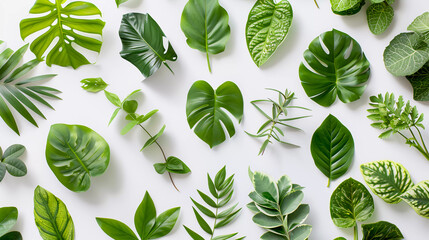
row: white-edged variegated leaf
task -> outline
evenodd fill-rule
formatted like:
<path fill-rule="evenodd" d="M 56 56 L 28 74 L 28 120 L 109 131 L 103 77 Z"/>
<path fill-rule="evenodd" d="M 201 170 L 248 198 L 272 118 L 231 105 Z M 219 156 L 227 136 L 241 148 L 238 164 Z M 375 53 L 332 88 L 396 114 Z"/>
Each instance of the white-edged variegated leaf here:
<path fill-rule="evenodd" d="M 416 212 L 418 214 L 426 218 L 429 218 L 429 180 L 426 180 L 421 182 L 409 190 L 400 197 L 411 206 Z"/>

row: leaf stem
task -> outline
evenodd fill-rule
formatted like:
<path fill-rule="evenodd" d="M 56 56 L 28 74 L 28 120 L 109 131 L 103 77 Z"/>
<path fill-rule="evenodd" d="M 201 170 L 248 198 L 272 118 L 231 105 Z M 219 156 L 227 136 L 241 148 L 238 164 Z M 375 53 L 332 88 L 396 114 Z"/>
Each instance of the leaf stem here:
<path fill-rule="evenodd" d="M 329 188 L 330 187 L 331 179 L 332 178 L 328 178 L 328 182 L 327 187 Z"/>
<path fill-rule="evenodd" d="M 420 138 L 424 148 L 426 152 L 426 154 L 427 152 L 429 156 L 429 153 L 423 138 L 421 132 L 418 127 L 417 128 L 414 124 L 414 127 L 418 132 Z"/>
<path fill-rule="evenodd" d="M 213 228 L 211 238 L 210 236 L 210 240 L 212 240 L 214 236 L 214 234 L 216 227 L 218 216 L 218 212 L 219 208 L 216 208 L 215 219 Z M 219 203 L 219 199 L 217 198 L 216 198 L 216 205 L 217 207 Z"/>
<path fill-rule="evenodd" d="M 316 3 L 317 8 L 321 9 L 320 8 L 318 4 L 317 0 L 314 0 L 315 5 Z"/>
<path fill-rule="evenodd" d="M 206 52 L 207 61 L 209 72 L 212 73 L 212 72 L 210 64 L 209 54 L 210 53 Z"/>
<path fill-rule="evenodd" d="M 358 240 L 358 228 L 357 223 L 355 223 L 354 230 L 354 240 Z"/>

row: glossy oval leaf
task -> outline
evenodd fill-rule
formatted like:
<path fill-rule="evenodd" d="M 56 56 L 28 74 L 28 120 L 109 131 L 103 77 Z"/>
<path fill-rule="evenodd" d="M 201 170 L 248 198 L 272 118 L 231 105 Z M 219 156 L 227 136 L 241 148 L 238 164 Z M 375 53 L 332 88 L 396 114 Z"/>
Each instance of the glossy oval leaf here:
<path fill-rule="evenodd" d="M 97 133 L 88 127 L 77 125 L 56 124 L 51 126 L 48 136 L 46 151 L 46 158 L 49 166 L 60 182 L 66 187 L 72 191 L 79 192 L 88 190 L 90 186 L 90 178 L 103 174 L 107 168 L 110 160 L 110 148 L 106 141 Z"/>
<path fill-rule="evenodd" d="M 330 0 L 331 4 L 332 11 L 336 14 L 341 15 L 352 15 L 358 13 L 361 9 L 364 4 L 365 4 L 365 0 Z"/>
<path fill-rule="evenodd" d="M 243 98 L 240 90 L 236 84 L 229 81 L 225 82 L 216 89 L 216 91 L 205 81 L 201 80 L 194 83 L 188 92 L 186 110 L 187 120 L 190 128 L 194 128 L 194 131 L 197 136 L 211 147 L 218 145 L 225 141 L 226 137 L 224 130 L 224 127 L 231 138 L 235 133 L 234 125 L 231 119 L 227 114 L 225 110 L 232 114 L 240 123 L 243 115 Z"/>
<path fill-rule="evenodd" d="M 187 39 L 187 44 L 192 48 L 200 51 L 206 53 L 208 68 L 211 73 L 211 70 L 209 58 L 209 54 L 217 54 L 223 52 L 230 37 L 230 27 L 228 23 L 229 19 L 227 11 L 221 6 L 219 4 L 218 0 L 189 0 L 185 6 L 181 18 L 181 28 Z"/>
<path fill-rule="evenodd" d="M 104 82 L 102 78 L 89 78 L 81 80 L 82 86 L 83 89 L 89 92 L 93 92 L 96 93 L 105 89 L 108 85 L 106 82 Z"/>
<path fill-rule="evenodd" d="M 356 223 L 358 221 L 362 222 L 366 220 L 371 217 L 374 211 L 374 203 L 373 199 L 371 195 L 364 185 L 357 181 L 351 178 L 349 178 L 343 182 L 336 188 L 332 194 L 330 201 L 330 209 L 331 217 L 335 225 L 342 228 L 348 228 L 353 227 Z"/>
<path fill-rule="evenodd" d="M 148 239 L 155 239 L 163 237 L 171 232 L 175 225 L 178 219 L 180 212 L 180 207 L 176 207 L 178 208 L 173 208 L 166 211 L 160 214 L 156 219 L 155 224 L 150 232 L 148 236 Z"/>
<path fill-rule="evenodd" d="M 36 225 L 43 240 L 73 240 L 75 237 L 75 233 L 74 224 L 65 204 L 58 198 L 48 191 L 39 186 L 37 186 L 34 192 L 34 214 Z"/>
<path fill-rule="evenodd" d="M 419 101 L 429 101 L 429 63 L 427 63 L 419 70 L 415 73 L 406 77 L 407 79 L 410 83 L 413 89 L 413 99 Z"/>
<path fill-rule="evenodd" d="M 411 75 L 415 73 L 425 65 L 429 60 L 429 46 L 419 34 L 415 33 L 401 33 L 394 38 L 386 48 L 383 55 L 386 68 L 389 72 L 395 76 L 406 76 Z"/>
<path fill-rule="evenodd" d="M 345 33 L 334 29 L 320 35 L 311 42 L 308 49 L 304 52 L 305 63 L 301 63 L 299 70 L 299 74 L 303 88 L 308 96 L 314 101 L 322 106 L 329 106 L 334 103 L 337 97 L 344 103 L 348 103 L 358 100 L 364 92 L 370 73 L 370 64 L 366 58 L 358 42 Z"/>
<path fill-rule="evenodd" d="M 292 23 L 293 15 L 292 5 L 286 0 L 277 1 L 269 0 L 257 0 L 257 1 L 251 10 L 249 14 L 246 26 L 246 39 L 249 52 L 255 64 L 259 67 L 263 64 L 270 58 L 285 39 Z"/>
<path fill-rule="evenodd" d="M 133 13 L 128 13 L 123 16 L 119 32 L 119 35 L 121 39 L 123 48 L 120 53 L 121 57 L 125 59 L 137 67 L 146 78 L 155 73 L 161 66 L 163 64 L 172 72 L 173 72 L 167 63 L 167 61 L 177 61 L 177 55 L 171 44 L 167 39 L 164 33 L 158 24 L 149 14 Z"/>
<path fill-rule="evenodd" d="M 380 221 L 375 223 L 369 224 L 362 224 L 362 228 L 363 236 L 362 240 L 399 240 L 404 239 L 404 238 L 401 232 L 397 226 L 391 223 L 384 221 Z"/>
<path fill-rule="evenodd" d="M 400 196 L 408 190 L 414 186 L 409 173 L 402 164 L 387 160 L 377 161 L 364 164 L 360 165 L 361 172 L 365 181 L 374 194 L 375 194 L 388 203 L 395 204 L 400 202 L 401 200 Z"/>
<path fill-rule="evenodd" d="M 21 233 L 16 231 L 12 231 L 14 232 L 10 232 L 0 237 L 0 240 L 21 240 L 23 239 Z"/>
<path fill-rule="evenodd" d="M 99 53 L 101 48 L 102 42 L 99 38 L 101 38 L 105 23 L 96 17 L 101 15 L 101 11 L 92 3 L 81 1 L 77 1 L 71 2 L 65 6 L 64 5 L 67 0 L 55 0 L 55 4 L 48 0 L 36 0 L 35 4 L 30 10 L 30 14 L 43 14 L 41 16 L 25 19 L 20 22 L 20 26 L 21 36 L 23 40 L 37 32 L 43 32 L 30 44 L 30 50 L 41 60 L 46 56 L 46 62 L 49 67 L 53 64 L 61 66 L 71 66 L 75 69 L 82 65 L 91 64 L 73 45 L 75 44 L 85 49 Z M 97 38 L 86 36 L 90 34 L 97 36 Z M 54 43 L 56 38 L 59 42 Z M 49 48 L 49 53 L 45 54 Z"/>
<path fill-rule="evenodd" d="M 311 143 L 311 153 L 314 161 L 317 167 L 329 180 L 328 187 L 331 180 L 334 180 L 340 177 L 346 173 L 352 162 L 354 154 L 354 141 L 351 133 L 335 116 L 329 115 L 323 122 L 313 135 Z"/>
<path fill-rule="evenodd" d="M 386 30 L 390 25 L 393 19 L 394 15 L 394 11 L 392 7 L 387 3 L 386 2 L 383 2 L 379 3 L 372 4 L 368 7 L 367 12 L 367 19 L 368 25 L 370 30 L 373 34 L 378 35 L 386 31 Z"/>
<path fill-rule="evenodd" d="M 105 218 L 96 218 L 97 223 L 104 232 L 110 237 L 116 240 L 139 240 L 135 234 L 128 226 L 121 222 L 117 220 Z"/>
<path fill-rule="evenodd" d="M 415 210 L 417 214 L 426 218 L 429 218 L 429 180 L 428 180 L 421 182 L 412 188 L 410 189 L 401 196 L 402 200 L 406 202 Z"/>
<path fill-rule="evenodd" d="M 4 208 L 0 208 L 0 236 L 2 236 L 4 235 L 16 224 L 18 216 L 18 212 L 17 208 L 13 207 L 2 207 Z"/>
<path fill-rule="evenodd" d="M 146 192 L 142 201 L 137 209 L 135 213 L 134 219 L 134 223 L 136 228 L 139 235 L 142 239 L 146 239 L 153 227 L 154 227 L 156 218 L 156 209 L 153 201 L 151 197 L 148 192 Z"/>

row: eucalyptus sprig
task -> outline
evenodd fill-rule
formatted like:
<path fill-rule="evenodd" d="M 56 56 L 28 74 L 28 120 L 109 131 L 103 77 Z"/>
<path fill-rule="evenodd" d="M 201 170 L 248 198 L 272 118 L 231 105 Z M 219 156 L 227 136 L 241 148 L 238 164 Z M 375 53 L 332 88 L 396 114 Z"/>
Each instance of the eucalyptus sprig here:
<path fill-rule="evenodd" d="M 195 206 L 193 209 L 195 215 L 200 226 L 206 233 L 210 235 L 210 239 L 215 239 L 224 240 L 231 239 L 238 234 L 237 232 L 231 234 L 215 236 L 215 230 L 216 230 L 228 224 L 236 218 L 241 209 L 236 209 L 238 203 L 224 210 L 222 210 L 230 201 L 234 192 L 233 186 L 234 182 L 234 174 L 226 178 L 226 167 L 223 167 L 216 175 L 214 181 L 207 173 L 208 185 L 212 197 L 210 197 L 204 193 L 198 190 L 198 193 L 206 204 L 215 209 L 215 213 L 213 211 L 191 198 L 191 199 Z M 184 227 L 185 229 L 193 240 L 205 240 L 202 236 L 185 226 Z M 212 228 L 196 209 L 196 208 L 202 213 L 208 217 L 215 220 Z M 240 240 L 246 237 L 241 237 L 234 240 Z"/>
<path fill-rule="evenodd" d="M 386 93 L 384 98 L 382 94 L 370 97 L 370 106 L 374 107 L 368 110 L 369 113 L 368 118 L 375 122 L 370 125 L 376 128 L 386 130 L 378 137 L 384 139 L 396 133 L 403 137 L 406 141 L 406 144 L 416 148 L 428 161 L 429 159 L 429 153 L 425 143 L 420 129 L 426 129 L 422 123 L 425 114 L 420 114 L 415 106 L 411 106 L 410 101 L 405 102 L 402 96 L 399 97 L 397 102 L 393 93 Z"/>
<path fill-rule="evenodd" d="M 181 174 L 186 174 L 192 172 L 187 165 L 177 157 L 171 156 L 167 157 L 166 153 L 160 144 L 159 145 L 158 139 L 163 133 L 165 129 L 165 125 L 154 135 L 150 133 L 148 129 L 143 126 L 142 124 L 151 118 L 159 110 L 153 110 L 145 114 L 140 115 L 136 113 L 138 106 L 138 102 L 131 99 L 141 90 L 136 90 L 129 94 L 122 102 L 116 94 L 106 91 L 104 91 L 107 98 L 111 103 L 117 107 L 113 113 L 109 122 L 109 126 L 121 110 L 126 113 L 125 119 L 128 120 L 128 124 L 121 130 L 121 134 L 123 135 L 127 133 L 136 126 L 139 126 L 149 137 L 149 138 L 144 145 L 140 151 L 142 151 L 148 147 L 154 144 L 158 147 L 161 153 L 165 163 L 158 163 L 154 164 L 155 171 L 160 174 L 168 173 L 171 182 L 176 190 L 179 191 L 174 182 L 172 177 L 172 173 Z"/>
<path fill-rule="evenodd" d="M 273 139 L 280 143 L 281 143 L 295 147 L 299 147 L 300 146 L 281 140 L 279 135 L 285 136 L 284 131 L 277 126 L 282 126 L 299 130 L 301 129 L 290 125 L 285 123 L 287 122 L 304 118 L 311 116 L 304 116 L 289 118 L 287 118 L 288 113 L 288 109 L 295 108 L 311 111 L 310 109 L 302 107 L 296 106 L 291 105 L 292 100 L 296 99 L 294 93 L 286 89 L 284 93 L 278 90 L 269 88 L 266 90 L 270 90 L 278 93 L 278 102 L 271 99 L 255 100 L 250 103 L 263 115 L 268 119 L 259 129 L 256 134 L 253 134 L 246 132 L 248 135 L 257 138 L 267 137 L 263 143 L 259 151 L 259 155 L 263 155 L 269 143 L 272 143 L 271 139 Z M 263 111 L 256 103 L 267 103 L 272 104 L 271 110 L 272 108 L 271 116 Z"/>

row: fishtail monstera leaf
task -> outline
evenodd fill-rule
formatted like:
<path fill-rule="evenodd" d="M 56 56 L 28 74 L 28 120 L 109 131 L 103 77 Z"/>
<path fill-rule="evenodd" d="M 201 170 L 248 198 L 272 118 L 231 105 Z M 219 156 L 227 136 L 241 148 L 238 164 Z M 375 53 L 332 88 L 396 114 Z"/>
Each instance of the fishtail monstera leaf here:
<path fill-rule="evenodd" d="M 322 106 L 329 106 L 335 102 L 337 96 L 343 103 L 348 103 L 359 99 L 365 90 L 370 73 L 370 64 L 366 58 L 358 42 L 345 33 L 334 29 L 331 31 L 325 32 L 311 42 L 308 49 L 304 52 L 304 58 L 308 67 L 302 62 L 299 69 L 299 74 L 303 88 L 308 96 L 314 101 Z"/>
<path fill-rule="evenodd" d="M 402 199 L 406 202 L 415 210 L 417 214 L 426 218 L 429 218 L 429 180 L 428 180 L 421 182 L 412 188 L 410 189 L 401 196 Z"/>
<path fill-rule="evenodd" d="M 88 190 L 90 186 L 90 177 L 94 177 L 103 174 L 107 168 L 110 160 L 110 149 L 108 143 L 98 133 L 87 127 L 79 125 L 74 125 L 56 124 L 51 126 L 48 138 L 46 150 L 46 158 L 49 166 L 60 182 L 66 187 L 72 191 L 78 192 Z"/>
<path fill-rule="evenodd" d="M 89 19 L 88 16 L 93 17 L 101 14 L 100 10 L 92 3 L 81 1 L 74 1 L 63 7 L 67 0 L 54 0 L 54 3 L 48 0 L 36 0 L 35 4 L 30 10 L 30 14 L 44 14 L 41 16 L 22 20 L 20 24 L 21 37 L 24 41 L 28 36 L 40 31 L 44 32 L 34 40 L 30 46 L 30 50 L 36 55 L 39 60 L 43 59 L 48 48 L 53 45 L 54 40 L 58 38 L 58 41 L 52 48 L 47 55 L 46 62 L 49 67 L 53 64 L 61 66 L 71 66 L 75 69 L 79 67 L 90 63 L 73 45 L 75 44 L 83 48 L 99 53 L 103 42 L 93 37 L 87 36 L 88 34 L 97 36 L 101 38 L 105 22 L 97 18 Z"/>
<path fill-rule="evenodd" d="M 42 112 L 39 109 L 33 102 L 38 102 L 52 109 L 54 108 L 43 98 L 48 97 L 59 99 L 61 99 L 54 95 L 61 92 L 49 87 L 36 85 L 41 81 L 44 81 L 57 75 L 53 74 L 49 74 L 26 78 L 24 76 L 42 61 L 35 59 L 30 61 L 18 67 L 17 66 L 23 57 L 28 48 L 28 44 L 22 47 L 15 52 L 9 48 L 7 48 L 1 51 L 4 47 L 4 42 L 0 40 L 0 116 L 7 125 L 15 132 L 19 135 L 20 133 L 15 117 L 11 111 L 10 107 L 14 108 L 19 114 L 32 124 L 37 127 L 37 123 L 33 117 L 29 112 L 28 109 L 43 118 L 46 119 Z"/>
<path fill-rule="evenodd" d="M 230 112 L 240 123 L 243 115 L 243 98 L 240 90 L 236 84 L 229 81 L 225 82 L 216 89 L 216 91 L 205 81 L 201 80 L 195 82 L 189 90 L 187 98 L 186 113 L 188 123 L 191 129 L 195 126 L 194 131 L 196 135 L 211 147 L 218 145 L 225 141 L 226 137 L 224 130 L 225 128 L 231 138 L 235 133 L 234 125 L 231 119 L 224 110 Z"/>
<path fill-rule="evenodd" d="M 246 27 L 246 37 L 248 49 L 251 56 L 256 65 L 259 67 L 267 61 L 274 53 L 286 37 L 292 22 L 293 16 L 293 12 L 291 4 L 287 0 L 283 0 L 276 2 L 273 0 L 258 0 L 253 7 L 249 14 Z"/>

